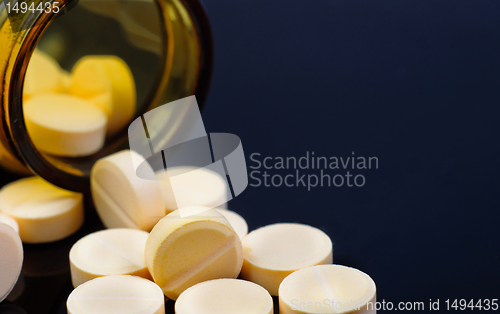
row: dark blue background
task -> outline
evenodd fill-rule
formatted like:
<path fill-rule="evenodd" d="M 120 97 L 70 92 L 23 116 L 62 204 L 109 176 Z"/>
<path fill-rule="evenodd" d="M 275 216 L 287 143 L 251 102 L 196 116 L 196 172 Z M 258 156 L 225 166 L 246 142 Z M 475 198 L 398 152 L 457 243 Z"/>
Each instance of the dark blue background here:
<path fill-rule="evenodd" d="M 446 298 L 500 298 L 500 183 L 499 107 L 500 103 L 500 1 L 355 1 L 351 0 L 283 1 L 234 1 L 204 0 L 212 25 L 215 41 L 215 70 L 213 84 L 203 116 L 207 130 L 211 132 L 229 132 L 241 136 L 248 166 L 255 165 L 248 157 L 255 152 L 268 156 L 304 156 L 307 151 L 326 156 L 373 156 L 379 157 L 379 169 L 362 171 L 367 180 L 365 187 L 318 187 L 309 191 L 303 187 L 251 187 L 230 203 L 230 207 L 247 218 L 251 229 L 281 221 L 298 221 L 316 226 L 327 232 L 335 242 L 334 262 L 359 268 L 372 276 L 378 286 L 378 299 L 395 302 L 441 300 L 441 309 Z M 269 170 L 271 174 L 287 174 L 293 172 Z"/>

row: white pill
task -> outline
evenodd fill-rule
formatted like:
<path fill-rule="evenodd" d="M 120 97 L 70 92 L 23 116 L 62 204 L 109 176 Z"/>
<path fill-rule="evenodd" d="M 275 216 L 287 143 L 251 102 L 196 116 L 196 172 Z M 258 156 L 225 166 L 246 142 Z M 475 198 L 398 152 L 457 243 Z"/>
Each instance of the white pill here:
<path fill-rule="evenodd" d="M 4 223 L 10 226 L 18 233 L 19 233 L 19 226 L 15 220 L 11 217 L 0 213 L 0 223 Z"/>
<path fill-rule="evenodd" d="M 55 186 L 45 181 L 39 177 L 30 177 L 15 181 L 3 187 L 0 191 L 0 211 L 9 216 L 15 219 L 19 226 L 19 231 L 22 241 L 28 243 L 40 243 L 56 241 L 64 238 L 72 234 L 78 230 L 83 223 L 84 218 L 83 205 L 83 198 L 82 194 L 65 190 Z"/>
<path fill-rule="evenodd" d="M 244 218 L 240 215 L 233 211 L 228 210 L 226 209 L 216 208 L 216 210 L 224 216 L 228 221 L 231 226 L 242 240 L 246 236 L 248 232 L 248 226 Z"/>
<path fill-rule="evenodd" d="M 188 207 L 174 211 L 158 222 L 149 235 L 146 245 L 145 255 L 148 268 L 154 280 L 162 289 L 165 295 L 171 299 L 176 300 L 183 291 L 196 284 L 208 280 L 222 278 L 236 278 L 240 272 L 243 260 L 241 241 L 226 219 L 221 214 L 215 210 L 204 207 Z"/>
<path fill-rule="evenodd" d="M 159 182 L 167 214 L 178 207 L 177 201 L 182 199 L 182 203 L 191 206 L 215 207 L 225 217 L 241 239 L 248 234 L 248 227 L 244 218 L 238 214 L 225 208 L 228 197 L 229 190 L 226 181 L 217 173 L 205 168 L 183 167 L 174 167 L 168 169 L 168 173 L 173 177 L 169 177 L 165 171 L 157 171 L 156 176 Z M 223 203 L 223 205 L 216 205 Z"/>
<path fill-rule="evenodd" d="M 283 280 L 279 288 L 279 302 L 280 314 L 332 313 L 344 313 L 342 314 L 354 313 L 375 314 L 376 288 L 374 281 L 366 274 L 356 269 L 339 265 L 320 265 L 302 269 L 291 274 Z"/>
<path fill-rule="evenodd" d="M 171 167 L 166 171 L 157 171 L 156 176 L 160 185 L 167 212 L 170 212 L 179 208 L 193 206 L 201 206 L 213 208 L 227 202 L 229 190 L 226 180 L 217 173 L 211 170 L 205 168 L 185 167 Z"/>
<path fill-rule="evenodd" d="M 67 300 L 67 306 L 68 314 L 165 314 L 164 297 L 160 288 L 153 282 L 136 276 L 120 275 L 111 275 L 113 276 L 100 277 L 86 282 L 77 287 L 69 296 Z"/>
<path fill-rule="evenodd" d="M 70 267 L 73 286 L 76 287 L 85 282 L 99 277 L 111 275 L 133 275 L 152 280 L 146 265 L 144 254 L 146 243 L 149 233 L 144 231 L 133 229 L 109 229 L 92 233 L 82 238 L 75 243 L 70 251 Z"/>
<path fill-rule="evenodd" d="M 39 150 L 53 155 L 62 156 L 74 157 L 91 155 L 96 152 L 102 147 L 104 143 L 107 120 L 106 114 L 99 108 L 89 101 L 72 96 L 63 94 L 43 94 L 34 96 L 25 102 L 23 106 L 25 122 L 28 132 L 33 143 Z"/>
<path fill-rule="evenodd" d="M 0 302 L 6 298 L 15 285 L 19 277 L 21 271 L 23 260 L 23 251 L 21 239 L 15 230 L 10 226 L 0 222 Z"/>
<path fill-rule="evenodd" d="M 175 314 L 233 314 L 238 313 L 261 314 L 273 314 L 273 300 L 269 293 L 263 288 L 256 284 L 247 281 L 235 279 L 217 279 L 200 283 L 186 290 L 180 295 L 175 304 Z"/>
<path fill-rule="evenodd" d="M 295 223 L 279 223 L 259 228 L 251 232 L 242 240 L 243 246 L 244 261 L 241 273 L 241 278 L 254 282 L 264 287 L 274 296 L 278 295 L 278 289 L 282 280 L 291 273 L 302 268 L 315 265 L 332 263 L 333 253 L 332 243 L 329 237 L 319 229 L 306 225 Z"/>
<path fill-rule="evenodd" d="M 157 222 L 166 214 L 160 189 L 158 183 L 154 180 L 141 179 L 136 174 L 133 164 L 141 164 L 145 159 L 135 151 L 125 150 L 106 157 L 97 161 L 94 165 L 91 172 L 91 187 L 92 197 L 97 211 L 104 225 L 108 228 L 132 228 L 150 231 Z M 154 176 L 153 169 L 145 162 L 144 172 L 150 171 L 151 176 Z"/>

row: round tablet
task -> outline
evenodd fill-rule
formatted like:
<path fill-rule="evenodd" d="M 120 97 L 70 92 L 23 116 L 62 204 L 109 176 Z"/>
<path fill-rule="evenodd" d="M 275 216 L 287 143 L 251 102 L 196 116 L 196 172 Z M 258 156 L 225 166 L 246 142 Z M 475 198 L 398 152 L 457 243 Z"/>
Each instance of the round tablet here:
<path fill-rule="evenodd" d="M 267 289 L 271 295 L 277 296 L 279 285 L 286 276 L 295 271 L 302 268 L 315 265 L 332 263 L 332 243 L 329 237 L 319 229 L 306 225 L 295 223 L 279 223 L 259 228 L 249 233 L 243 240 L 244 261 L 241 273 L 241 278 L 257 283 Z"/>
<path fill-rule="evenodd" d="M 74 288 L 85 282 L 99 277 L 111 275 L 134 275 L 148 279 L 152 279 L 146 265 L 144 255 L 145 246 L 149 233 L 144 231 L 133 229 L 109 229 L 92 233 L 78 240 L 73 246 L 70 251 L 70 265 L 72 281 Z"/>
<path fill-rule="evenodd" d="M 15 219 L 19 226 L 19 231 L 22 241 L 28 243 L 42 243 L 56 241 L 64 238 L 72 234 L 78 230 L 83 223 L 84 218 L 83 205 L 83 198 L 82 194 L 65 190 L 55 186 L 45 181 L 39 177 L 27 177 L 13 182 L 3 187 L 0 191 L 0 211 Z"/>
<path fill-rule="evenodd" d="M 23 251 L 21 239 L 15 230 L 8 225 L 0 222 L 0 279 L 0 302 L 6 298 L 13 288 L 19 277 L 21 271 L 23 260 Z"/>
<path fill-rule="evenodd" d="M 240 271 L 243 260 L 241 242 L 238 236 L 225 218 L 215 210 L 202 207 L 189 207 L 174 211 L 158 222 L 151 232 L 147 240 L 145 253 L 147 266 L 154 280 L 162 289 L 165 295 L 171 299 L 176 300 L 183 291 L 197 283 L 212 279 L 225 278 L 236 278 Z"/>
<path fill-rule="evenodd" d="M 108 228 L 132 228 L 150 231 L 157 222 L 166 215 L 161 192 L 159 186 L 155 180 L 147 180 L 137 176 L 133 165 L 135 160 L 137 165 L 143 162 L 144 158 L 135 151 L 125 150 L 120 152 L 110 155 L 97 161 L 92 168 L 90 177 L 92 197 L 97 211 L 104 225 Z M 153 170 L 149 164 L 145 163 L 144 171 L 150 171 L 151 175 L 154 176 Z"/>
<path fill-rule="evenodd" d="M 62 92 L 63 88 L 63 84 L 62 71 L 57 61 L 39 49 L 35 49 L 28 65 L 24 80 L 23 93 L 26 100 L 38 94 L 47 93 L 53 93 Z"/>
<path fill-rule="evenodd" d="M 273 301 L 271 296 L 265 289 L 258 285 L 247 281 L 235 279 L 217 279 L 200 283 L 186 290 L 180 295 L 175 304 L 175 314 L 231 314 L 240 313 L 263 314 L 273 314 Z"/>
<path fill-rule="evenodd" d="M 229 189 L 225 180 L 217 173 L 211 170 L 204 168 L 186 167 L 176 167 L 168 168 L 167 173 L 164 171 L 157 171 L 156 176 L 160 185 L 167 213 L 179 208 L 191 206 L 203 206 L 212 208 L 226 203 L 229 199 L 228 195 Z"/>
<path fill-rule="evenodd" d="M 156 284 L 149 280 L 134 276 L 122 275 L 114 275 L 112 276 L 100 277 L 86 282 L 74 289 L 67 299 L 67 306 L 68 314 L 154 314 L 164 314 L 164 297 L 162 291 Z"/>
<path fill-rule="evenodd" d="M 332 313 L 358 313 L 375 314 L 376 310 L 374 308 L 376 300 L 376 286 L 373 280 L 366 274 L 356 269 L 339 265 L 317 265 L 319 266 L 308 267 L 295 272 L 284 279 L 279 288 L 279 302 L 280 314 Z"/>
<path fill-rule="evenodd" d="M 4 223 L 10 226 L 18 233 L 19 233 L 19 226 L 15 220 L 11 217 L 0 213 L 0 223 Z"/>
<path fill-rule="evenodd" d="M 228 221 L 231 226 L 242 240 L 247 234 L 248 232 L 248 226 L 244 218 L 240 215 L 235 212 L 226 209 L 216 208 L 216 210 L 224 216 Z"/>
<path fill-rule="evenodd" d="M 135 113 L 136 101 L 136 92 L 134 78 L 127 64 L 119 57 L 110 55 L 84 56 L 74 65 L 68 91 L 73 95 L 87 99 L 92 101 L 104 111 L 108 117 L 107 134 L 109 137 L 124 128 L 130 121 Z"/>
<path fill-rule="evenodd" d="M 28 132 L 33 143 L 39 150 L 54 155 L 61 156 L 74 157 L 90 155 L 96 152 L 102 147 L 104 143 L 107 118 L 105 113 L 91 102 L 80 98 L 68 95 L 51 93 L 53 94 L 43 94 L 34 96 L 26 101 L 23 106 L 24 116 Z"/>

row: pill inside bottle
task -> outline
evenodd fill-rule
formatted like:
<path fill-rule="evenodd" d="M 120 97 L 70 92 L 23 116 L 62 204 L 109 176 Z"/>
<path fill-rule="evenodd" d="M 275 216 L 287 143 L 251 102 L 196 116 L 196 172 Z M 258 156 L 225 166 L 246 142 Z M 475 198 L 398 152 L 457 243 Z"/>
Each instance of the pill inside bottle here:
<path fill-rule="evenodd" d="M 169 75 L 164 64 L 166 58 L 164 49 L 169 43 L 163 31 L 164 25 L 161 12 L 153 0 L 131 1 L 126 4 L 111 5 L 107 2 L 82 0 L 73 5 L 67 5 L 63 14 L 59 14 L 34 40 L 35 45 L 19 56 L 28 60 L 21 84 L 23 123 L 19 127 L 29 141 L 15 141 L 27 159 L 23 161 L 36 173 L 56 185 L 73 190 L 86 191 L 92 165 L 99 159 L 126 148 L 128 144 L 128 127 L 130 122 L 145 112 L 165 103 L 165 86 L 160 84 L 162 78 Z M 80 180 L 69 180 L 75 175 Z"/>

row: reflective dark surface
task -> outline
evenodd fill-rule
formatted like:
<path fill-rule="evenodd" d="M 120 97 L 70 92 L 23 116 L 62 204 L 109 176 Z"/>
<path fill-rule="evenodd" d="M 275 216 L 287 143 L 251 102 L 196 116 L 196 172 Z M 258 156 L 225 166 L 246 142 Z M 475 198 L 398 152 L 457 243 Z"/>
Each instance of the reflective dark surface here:
<path fill-rule="evenodd" d="M 326 156 L 349 156 L 353 150 L 359 156 L 379 156 L 380 170 L 365 173 L 367 181 L 363 188 L 281 188 L 250 187 L 230 203 L 230 207 L 247 219 L 250 229 L 281 221 L 296 221 L 322 228 L 335 242 L 334 262 L 359 268 L 372 276 L 377 285 L 378 299 L 395 302 L 441 300 L 460 298 L 500 298 L 500 154 L 498 118 L 500 114 L 500 1 L 431 0 L 411 1 L 288 1 L 285 6 L 280 2 L 257 0 L 253 2 L 204 0 L 214 29 L 216 53 L 216 64 L 212 89 L 203 117 L 206 129 L 212 132 L 232 132 L 241 138 L 249 166 L 255 165 L 248 157 L 255 152 L 268 156 L 304 156 L 307 151 Z M 49 292 L 53 282 L 37 292 L 46 296 L 33 305 L 50 310 L 60 292 Z M 430 313 L 452 313 L 442 308 Z M 465 309 L 459 313 L 480 313 Z"/>
<path fill-rule="evenodd" d="M 28 313 L 66 313 L 65 303 L 68 295 L 72 290 L 69 262 L 69 252 L 73 244 L 82 237 L 91 232 L 104 229 L 95 211 L 87 198 L 86 201 L 85 222 L 83 226 L 78 232 L 67 238 L 56 242 L 44 244 L 27 244 L 23 243 L 24 255 L 23 266 L 21 276 L 14 289 L 0 307 L 0 313 L 10 313 L 9 311 L 16 306 Z"/>
<path fill-rule="evenodd" d="M 71 280 L 69 261 L 69 251 L 74 243 L 87 234 L 104 228 L 90 200 L 87 196 L 85 200 L 86 205 L 85 222 L 82 228 L 76 233 L 68 238 L 53 243 L 43 244 L 23 244 L 24 258 L 22 272 L 17 284 L 7 298 L 0 305 L 0 314 L 67 314 L 66 301 L 73 288 Z M 174 314 L 175 301 L 169 300 L 165 304 L 166 314 Z M 3 173 L 2 180 L 14 179 L 18 177 Z M 278 309 L 277 298 L 274 298 L 276 314 Z"/>

